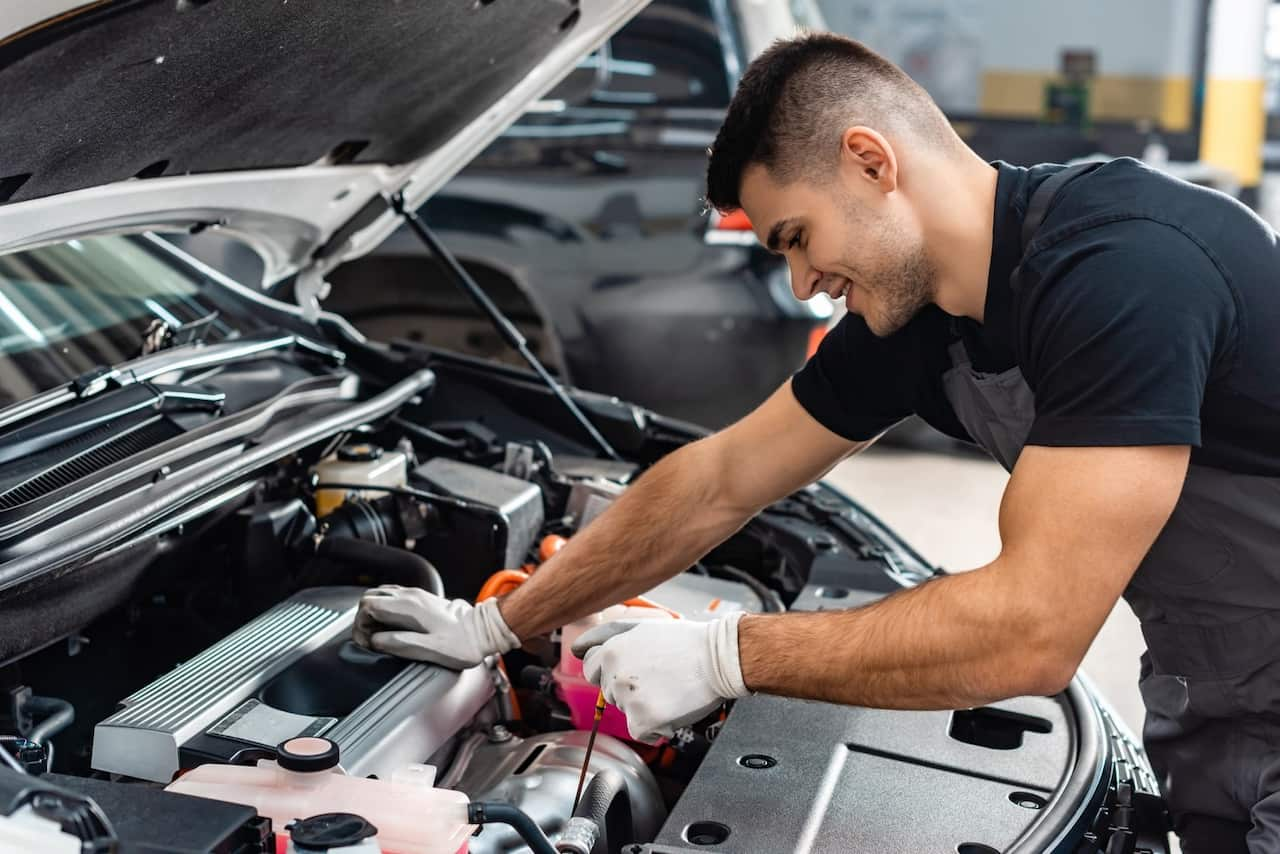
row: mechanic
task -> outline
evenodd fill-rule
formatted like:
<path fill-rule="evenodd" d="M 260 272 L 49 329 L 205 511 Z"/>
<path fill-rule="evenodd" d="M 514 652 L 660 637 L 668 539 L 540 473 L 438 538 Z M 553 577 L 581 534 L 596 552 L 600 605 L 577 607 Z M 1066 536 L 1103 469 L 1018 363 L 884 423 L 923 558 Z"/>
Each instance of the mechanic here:
<path fill-rule="evenodd" d="M 645 590 L 685 569 L 769 504 L 815 480 L 912 412 L 948 434 L 974 441 L 1012 472 L 998 515 L 1003 550 L 993 562 L 848 611 L 732 616 L 713 622 L 651 621 L 630 627 L 602 626 L 585 636 L 587 674 L 627 716 L 633 735 L 669 734 L 729 699 L 755 692 L 895 709 L 954 709 L 1063 690 L 1122 593 L 1141 620 L 1148 650 L 1141 661 L 1146 743 L 1187 853 L 1280 852 L 1280 251 L 1274 231 L 1232 198 L 1167 177 L 1130 159 L 1074 167 L 989 165 L 964 144 L 926 93 L 890 63 L 852 40 L 824 33 L 776 43 L 746 71 L 709 157 L 708 202 L 722 212 L 742 208 L 769 249 L 786 256 L 797 298 L 844 297 L 849 311 L 805 367 L 747 418 L 664 458 L 510 597 L 473 607 L 409 590 L 372 590 L 362 604 L 357 635 L 377 649 L 460 668 Z"/>

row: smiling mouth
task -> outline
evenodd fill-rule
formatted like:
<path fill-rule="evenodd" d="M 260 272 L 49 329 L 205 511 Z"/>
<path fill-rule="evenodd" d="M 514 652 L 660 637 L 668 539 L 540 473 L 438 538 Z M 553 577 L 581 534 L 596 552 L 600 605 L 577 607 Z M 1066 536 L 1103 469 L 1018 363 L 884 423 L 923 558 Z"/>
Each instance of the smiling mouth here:
<path fill-rule="evenodd" d="M 846 308 L 851 308 L 848 302 L 853 290 L 853 284 L 848 278 L 841 278 L 839 286 L 826 289 L 823 292 L 834 302 L 846 301 Z"/>

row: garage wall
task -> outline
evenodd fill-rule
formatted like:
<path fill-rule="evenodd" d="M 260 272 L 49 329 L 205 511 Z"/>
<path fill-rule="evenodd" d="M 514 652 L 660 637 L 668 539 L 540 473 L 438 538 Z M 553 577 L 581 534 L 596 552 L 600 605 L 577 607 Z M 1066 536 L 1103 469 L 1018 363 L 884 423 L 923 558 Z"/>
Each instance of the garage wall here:
<path fill-rule="evenodd" d="M 1191 124 L 1192 87 L 1201 0 L 1080 0 L 1066 5 L 1059 0 L 878 0 L 819 0 L 831 29 L 859 38 L 905 68 L 951 113 L 1006 118 L 1038 118 L 1042 111 L 1045 83 L 1057 78 L 1062 49 L 1092 49 L 1098 68 L 1091 95 L 1092 118 L 1098 121 L 1149 119 L 1168 130 L 1186 130 Z"/>

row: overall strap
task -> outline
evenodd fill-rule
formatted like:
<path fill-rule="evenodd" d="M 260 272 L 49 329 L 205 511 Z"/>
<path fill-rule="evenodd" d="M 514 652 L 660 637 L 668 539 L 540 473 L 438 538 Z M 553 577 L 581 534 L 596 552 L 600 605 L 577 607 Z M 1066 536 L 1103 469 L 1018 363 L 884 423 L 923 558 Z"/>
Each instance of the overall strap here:
<path fill-rule="evenodd" d="M 1027 212 L 1024 218 L 1021 233 L 1021 246 L 1024 254 L 1061 189 L 1073 179 L 1102 165 L 1097 162 L 1089 162 L 1066 167 L 1044 180 L 1034 192 L 1029 202 Z"/>

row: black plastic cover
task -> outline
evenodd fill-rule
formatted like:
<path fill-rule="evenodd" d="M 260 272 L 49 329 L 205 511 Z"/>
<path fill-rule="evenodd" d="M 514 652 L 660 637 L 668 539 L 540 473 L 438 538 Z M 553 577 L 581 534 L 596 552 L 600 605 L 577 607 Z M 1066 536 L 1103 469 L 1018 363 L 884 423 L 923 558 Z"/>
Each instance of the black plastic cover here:
<path fill-rule="evenodd" d="M 57 783 L 60 787 L 92 798 L 102 809 L 114 826 L 120 842 L 118 854 L 266 854 L 275 850 L 270 819 L 259 816 L 253 807 L 178 794 L 136 783 L 118 783 L 105 780 L 50 774 L 43 778 Z"/>
<path fill-rule="evenodd" d="M 35 776 L 6 768 L 0 768 L 0 815 L 9 816 L 24 808 L 29 808 L 41 817 L 57 823 L 63 831 L 81 840 L 83 851 L 89 854 L 116 850 L 117 834 L 97 803 L 86 794 L 58 785 L 60 779 L 57 775 Z"/>

